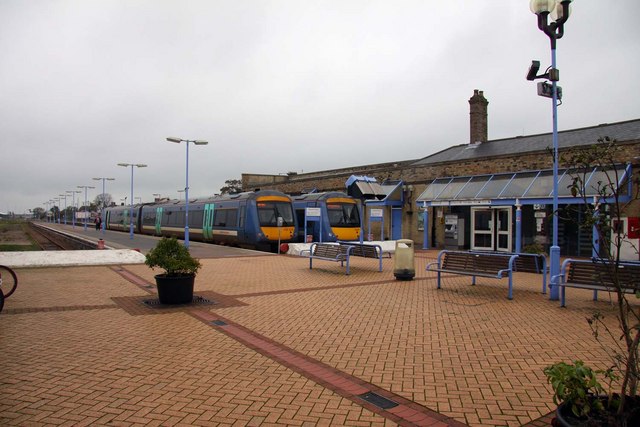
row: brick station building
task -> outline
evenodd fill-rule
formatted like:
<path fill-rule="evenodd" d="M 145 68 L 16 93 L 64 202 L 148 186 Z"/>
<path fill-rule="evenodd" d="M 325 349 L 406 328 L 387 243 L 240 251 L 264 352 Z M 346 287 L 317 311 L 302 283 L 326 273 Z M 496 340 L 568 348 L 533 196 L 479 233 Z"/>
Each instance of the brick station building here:
<path fill-rule="evenodd" d="M 493 140 L 488 140 L 488 102 L 481 91 L 475 90 L 470 100 L 470 140 L 468 144 L 455 145 L 423 158 L 306 173 L 281 175 L 242 174 L 242 190 L 273 189 L 289 194 L 299 194 L 310 189 L 317 191 L 347 191 L 345 184 L 351 177 L 365 176 L 375 178 L 384 192 L 376 199 L 364 201 L 365 210 L 364 221 L 365 233 L 388 239 L 407 238 L 424 247 L 514 251 L 518 242 L 520 247 L 539 242 L 548 250 L 551 238 L 552 197 L 548 187 L 552 184 L 552 133 Z M 558 132 L 559 155 L 571 148 L 592 145 L 605 136 L 615 139 L 619 148 L 619 173 L 626 176 L 621 183 L 621 193 L 631 200 L 638 185 L 628 186 L 627 182 L 635 181 L 640 160 L 640 119 Z M 592 232 L 576 226 L 576 221 L 560 219 L 559 242 L 562 255 L 591 256 Z M 632 199 L 625 209 L 625 225 L 631 244 L 640 244 L 640 201 Z M 559 177 L 559 207 L 584 203 L 567 194 L 568 177 L 560 164 Z M 516 240 L 516 210 L 521 210 L 521 238 Z M 376 209 L 376 216 L 382 211 L 382 218 L 370 223 L 371 209 Z M 638 260 L 637 251 L 627 248 L 631 252 L 625 257 Z M 591 180 L 595 182 L 603 177 L 594 172 Z M 579 222 L 580 212 L 579 207 L 573 214 Z"/>

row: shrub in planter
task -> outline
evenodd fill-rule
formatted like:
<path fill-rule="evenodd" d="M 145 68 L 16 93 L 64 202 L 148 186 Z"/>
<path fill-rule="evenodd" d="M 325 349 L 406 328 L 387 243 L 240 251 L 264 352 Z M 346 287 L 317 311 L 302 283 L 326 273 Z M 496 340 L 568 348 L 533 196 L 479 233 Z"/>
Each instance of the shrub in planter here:
<path fill-rule="evenodd" d="M 545 372 L 554 390 L 554 402 L 561 403 L 557 413 L 560 421 L 562 413 L 568 414 L 574 420 L 564 425 L 625 426 L 640 425 L 640 397 L 638 390 L 640 383 L 640 311 L 637 306 L 640 293 L 628 294 L 629 284 L 622 273 L 622 244 L 628 237 L 626 230 L 619 226 L 630 211 L 626 208 L 639 202 L 640 181 L 638 177 L 628 176 L 623 180 L 627 166 L 620 160 L 625 158 L 624 149 L 614 140 L 604 136 L 595 145 L 576 148 L 567 152 L 560 158 L 570 170 L 571 183 L 568 188 L 573 196 L 583 199 L 578 226 L 593 230 L 595 234 L 592 262 L 602 265 L 607 272 L 601 284 L 609 293 L 615 312 L 617 328 L 612 327 L 612 322 L 604 322 L 604 315 L 597 310 L 587 321 L 596 340 L 611 357 L 612 367 L 605 371 L 593 371 L 578 360 L 572 366 L 560 362 L 546 368 Z M 604 390 L 596 378 L 597 374 L 609 379 L 608 394 L 603 395 Z M 562 411 L 567 405 L 571 411 Z M 601 340 L 601 334 L 609 338 Z M 636 246 L 635 255 L 639 254 Z"/>
<path fill-rule="evenodd" d="M 164 304 L 184 304 L 192 301 L 193 297 L 193 287 L 195 276 L 201 265 L 199 261 L 191 256 L 187 248 L 178 242 L 176 238 L 162 238 L 155 247 L 146 255 L 145 264 L 152 268 L 158 267 L 164 270 L 164 273 L 155 276 L 158 292 L 160 302 Z"/>

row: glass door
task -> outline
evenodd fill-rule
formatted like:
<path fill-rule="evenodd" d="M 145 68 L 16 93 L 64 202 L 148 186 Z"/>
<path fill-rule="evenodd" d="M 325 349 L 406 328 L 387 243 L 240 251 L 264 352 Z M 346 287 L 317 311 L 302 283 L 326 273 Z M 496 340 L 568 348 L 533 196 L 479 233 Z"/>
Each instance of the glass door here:
<path fill-rule="evenodd" d="M 501 208 L 495 209 L 496 219 L 497 251 L 510 252 L 512 243 L 511 222 L 511 207 L 507 208 Z"/>
<path fill-rule="evenodd" d="M 472 229 L 471 250 L 493 250 L 494 246 L 493 214 L 493 209 L 489 208 L 471 208 L 471 225 Z"/>

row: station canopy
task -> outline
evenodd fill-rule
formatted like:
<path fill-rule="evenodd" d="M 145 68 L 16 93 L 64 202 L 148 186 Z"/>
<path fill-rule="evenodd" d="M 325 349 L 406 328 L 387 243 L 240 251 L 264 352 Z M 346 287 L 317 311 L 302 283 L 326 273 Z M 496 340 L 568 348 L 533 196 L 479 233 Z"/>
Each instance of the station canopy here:
<path fill-rule="evenodd" d="M 548 204 L 553 202 L 553 169 L 468 176 L 436 178 L 415 201 L 420 206 L 507 205 L 514 205 L 517 201 L 521 204 Z M 579 204 L 593 201 L 593 197 L 599 197 L 601 202 L 608 202 L 600 197 L 604 194 L 612 196 L 612 186 L 617 189 L 622 201 L 629 200 L 631 165 L 616 165 L 609 168 L 571 169 L 558 169 L 558 202 L 562 204 Z M 574 177 L 579 177 L 584 183 L 584 194 L 573 195 L 571 189 Z"/>

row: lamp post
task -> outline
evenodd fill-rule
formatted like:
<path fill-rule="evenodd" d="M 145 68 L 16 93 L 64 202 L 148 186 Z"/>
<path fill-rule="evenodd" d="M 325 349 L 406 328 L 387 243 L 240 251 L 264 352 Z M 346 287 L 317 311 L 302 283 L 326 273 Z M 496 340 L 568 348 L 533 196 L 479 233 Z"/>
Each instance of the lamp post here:
<path fill-rule="evenodd" d="M 143 168 L 148 166 L 145 164 L 120 163 L 118 163 L 117 166 L 127 167 L 131 167 L 131 187 L 130 210 L 130 239 L 134 238 L 133 212 L 133 205 L 134 201 L 133 190 L 133 173 L 134 167 Z"/>
<path fill-rule="evenodd" d="M 87 218 L 88 214 L 87 207 L 88 203 L 87 202 L 87 189 L 92 189 L 96 188 L 92 186 L 88 186 L 84 185 L 86 186 L 77 186 L 77 188 L 84 188 L 85 192 L 84 207 L 85 207 L 84 218 L 84 231 L 88 230 L 87 229 Z"/>
<path fill-rule="evenodd" d="M 55 212 L 53 209 L 54 204 L 54 200 L 52 199 L 51 199 L 48 201 L 49 205 L 49 212 L 51 213 L 51 217 L 49 221 L 49 222 L 54 223 L 55 223 Z"/>
<path fill-rule="evenodd" d="M 558 144 L 557 111 L 559 95 L 557 83 L 559 79 L 559 73 L 556 67 L 556 41 L 564 35 L 564 24 L 569 18 L 571 0 L 530 0 L 530 10 L 537 15 L 538 28 L 549 37 L 551 46 L 551 67 L 548 72 L 540 76 L 536 75 L 539 64 L 536 60 L 530 69 L 527 79 L 545 78 L 551 80 L 551 96 L 544 90 L 549 87 L 547 83 L 538 83 L 539 95 L 551 97 L 552 101 L 553 143 L 553 214 L 552 245 L 550 249 L 550 300 L 559 300 L 558 276 L 560 271 L 560 248 L 558 244 Z M 552 22 L 547 21 L 550 14 Z"/>
<path fill-rule="evenodd" d="M 54 197 L 53 199 L 52 197 L 54 212 L 54 223 L 60 223 L 60 217 L 59 213 L 60 209 L 58 205 L 59 203 L 59 198 Z M 56 215 L 55 207 L 56 208 L 57 206 L 58 210 L 58 214 Z"/>
<path fill-rule="evenodd" d="M 100 177 L 95 177 L 91 179 L 98 181 L 102 180 L 102 207 L 101 214 L 102 216 L 106 207 L 105 198 L 105 181 L 114 181 L 115 179 L 116 178 Z M 105 232 L 106 222 L 103 218 L 101 230 L 104 235 Z"/>
<path fill-rule="evenodd" d="M 71 193 L 72 197 L 72 227 L 75 228 L 75 194 L 82 192 L 79 190 L 67 190 L 66 193 Z"/>
<path fill-rule="evenodd" d="M 189 187 L 188 179 L 189 175 L 189 144 L 190 142 L 196 145 L 207 145 L 209 141 L 199 140 L 188 140 L 175 137 L 169 137 L 165 139 L 170 142 L 177 143 L 186 142 L 186 183 L 184 191 L 185 191 L 185 229 L 184 246 L 189 249 L 189 219 L 188 215 L 189 207 L 189 193 L 188 195 Z"/>
<path fill-rule="evenodd" d="M 66 193 L 64 194 L 59 194 L 60 197 L 64 197 L 65 208 L 64 213 L 64 221 L 65 227 L 67 224 L 67 219 L 66 214 L 67 216 L 67 206 L 66 199 L 67 195 Z"/>

